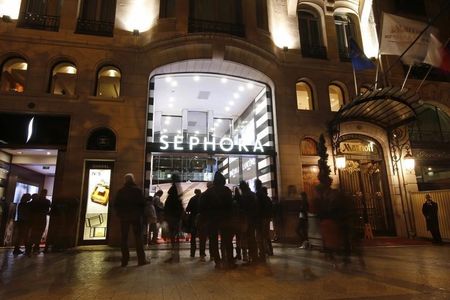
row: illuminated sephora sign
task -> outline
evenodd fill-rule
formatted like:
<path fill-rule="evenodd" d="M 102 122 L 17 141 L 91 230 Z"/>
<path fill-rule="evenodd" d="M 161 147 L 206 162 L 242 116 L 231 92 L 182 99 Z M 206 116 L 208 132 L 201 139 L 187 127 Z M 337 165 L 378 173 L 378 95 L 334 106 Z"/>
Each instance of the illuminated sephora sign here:
<path fill-rule="evenodd" d="M 217 146 L 221 151 L 226 152 L 237 151 L 241 153 L 255 153 L 257 152 L 264 153 L 264 148 L 258 139 L 253 145 L 243 145 L 240 139 L 236 144 L 231 138 L 226 137 L 222 137 L 219 141 L 214 137 L 210 140 L 206 137 L 204 137 L 202 143 L 199 137 L 193 136 L 189 137 L 187 143 L 182 136 L 175 136 L 170 140 L 169 136 L 165 135 L 161 135 L 160 140 L 161 144 L 159 148 L 161 150 L 168 150 L 185 151 L 198 150 L 203 144 L 203 151 L 216 151 Z"/>

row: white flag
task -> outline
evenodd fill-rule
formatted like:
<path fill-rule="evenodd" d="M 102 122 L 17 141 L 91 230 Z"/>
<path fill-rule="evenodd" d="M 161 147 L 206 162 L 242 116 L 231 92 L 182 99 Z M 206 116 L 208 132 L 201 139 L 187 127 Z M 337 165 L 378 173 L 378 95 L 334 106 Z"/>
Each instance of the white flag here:
<path fill-rule="evenodd" d="M 425 63 L 433 66 L 438 68 L 441 67 L 443 57 L 442 56 L 442 45 L 439 40 L 435 37 L 435 35 L 431 33 L 430 35 L 430 39 L 426 56 L 424 62 Z"/>
<path fill-rule="evenodd" d="M 422 22 L 384 13 L 383 18 L 382 35 L 381 40 L 380 53 L 390 55 L 401 55 L 411 44 L 425 28 L 427 24 Z M 430 29 L 423 33 L 415 43 L 405 54 L 401 60 L 407 64 L 422 62 L 426 56 L 430 34 L 428 33 L 434 30 L 430 26 Z"/>

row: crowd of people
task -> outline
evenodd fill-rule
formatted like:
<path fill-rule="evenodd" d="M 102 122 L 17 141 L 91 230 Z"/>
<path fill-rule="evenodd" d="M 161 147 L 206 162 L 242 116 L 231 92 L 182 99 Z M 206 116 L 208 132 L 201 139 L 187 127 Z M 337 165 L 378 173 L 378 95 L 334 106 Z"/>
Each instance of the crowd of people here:
<path fill-rule="evenodd" d="M 13 254 L 17 255 L 22 254 L 30 255 L 33 253 L 39 253 L 41 240 L 46 227 L 48 214 L 49 214 L 51 201 L 46 198 L 47 194 L 47 189 L 42 189 L 40 193 L 32 195 L 28 193 L 23 194 L 17 206 L 17 214 L 16 229 Z M 21 251 L 21 245 L 25 245 L 25 251 Z"/>
<path fill-rule="evenodd" d="M 267 255 L 274 255 L 270 235 L 270 223 L 273 211 L 272 200 L 268 195 L 267 188 L 263 186 L 260 180 L 256 179 L 254 183 L 255 191 L 251 191 L 247 182 L 243 181 L 233 191 L 225 185 L 225 178 L 220 172 L 216 172 L 213 181 L 208 183 L 205 192 L 197 188 L 185 209 L 182 204 L 181 191 L 178 185 L 180 181 L 176 174 L 172 175 L 172 185 L 168 191 L 164 205 L 161 201 L 162 191 L 157 191 L 153 197 L 144 198 L 141 191 L 133 194 L 130 189 L 140 190 L 135 184 L 133 175 L 128 173 L 125 177 L 125 185 L 118 193 L 114 204 L 122 225 L 122 266 L 126 266 L 129 260 L 128 239 L 128 229 L 131 223 L 135 235 L 138 264 L 142 265 L 148 262 L 143 254 L 143 244 L 140 236 L 144 235 L 144 243 L 156 243 L 158 236 L 158 224 L 167 223 L 167 236 L 170 241 L 171 249 L 170 257 L 164 262 L 171 263 L 179 262 L 180 237 L 182 231 L 190 233 L 190 256 L 194 258 L 197 250 L 197 237 L 199 241 L 199 256 L 201 261 L 206 261 L 206 243 L 209 239 L 209 250 L 210 260 L 214 260 L 216 268 L 224 269 L 235 268 L 237 260 L 242 260 L 245 265 L 264 263 Z M 139 228 L 139 213 L 143 213 L 144 221 L 144 228 Z M 233 247 L 233 238 L 237 246 Z"/>

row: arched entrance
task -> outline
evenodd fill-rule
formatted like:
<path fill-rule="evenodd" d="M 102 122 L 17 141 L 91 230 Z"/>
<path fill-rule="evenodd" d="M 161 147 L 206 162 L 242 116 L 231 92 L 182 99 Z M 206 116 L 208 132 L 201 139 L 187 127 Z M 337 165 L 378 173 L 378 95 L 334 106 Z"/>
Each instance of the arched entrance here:
<path fill-rule="evenodd" d="M 390 196 L 388 187 L 386 167 L 383 158 L 382 148 L 378 142 L 366 136 L 352 134 L 354 135 L 345 135 L 340 138 L 337 154 L 346 156 L 346 166 L 339 170 L 340 186 L 342 190 L 352 197 L 355 208 L 361 222 L 357 223 L 360 230 L 364 224 L 369 223 L 375 234 L 391 235 L 395 234 L 395 229 Z"/>
<path fill-rule="evenodd" d="M 252 186 L 255 179 L 259 178 L 268 189 L 269 195 L 276 195 L 275 119 L 274 105 L 272 99 L 272 81 L 264 74 L 247 66 L 231 62 L 208 60 L 191 60 L 160 67 L 151 74 L 150 83 L 147 127 L 146 174 L 145 191 L 150 194 L 169 187 L 171 174 L 178 174 L 182 181 L 183 200 L 188 201 L 195 189 L 205 190 L 207 181 L 211 181 L 215 171 L 220 171 L 225 177 L 230 187 L 235 186 L 242 180 L 247 181 Z"/>

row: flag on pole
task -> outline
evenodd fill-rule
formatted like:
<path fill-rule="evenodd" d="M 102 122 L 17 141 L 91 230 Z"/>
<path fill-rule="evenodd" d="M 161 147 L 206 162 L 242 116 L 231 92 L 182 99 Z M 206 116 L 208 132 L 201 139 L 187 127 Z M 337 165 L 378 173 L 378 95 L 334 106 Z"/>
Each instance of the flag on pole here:
<path fill-rule="evenodd" d="M 354 70 L 359 71 L 367 69 L 375 68 L 375 64 L 367 57 L 354 40 L 354 39 L 350 38 L 349 41 L 349 54 Z"/>
<path fill-rule="evenodd" d="M 424 62 L 425 63 L 437 68 L 450 72 L 450 52 L 448 49 L 444 48 L 440 41 L 436 37 L 432 32 L 430 35 L 430 40 L 426 56 Z"/>
<path fill-rule="evenodd" d="M 383 18 L 382 32 L 380 50 L 380 54 L 391 55 L 401 55 L 427 26 L 427 24 L 419 21 L 384 13 Z M 423 62 L 427 52 L 430 34 L 434 30 L 431 26 L 415 43 L 402 57 L 402 61 L 406 64 L 410 65 L 416 63 Z"/>

